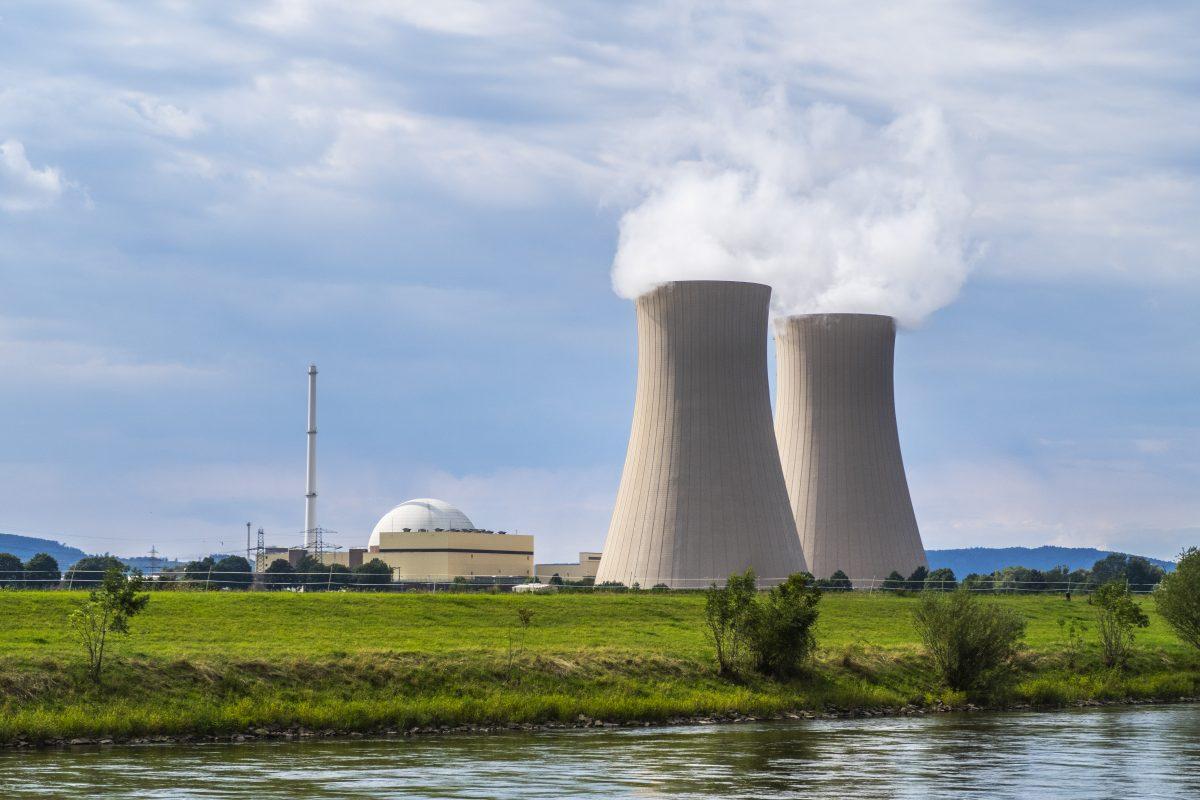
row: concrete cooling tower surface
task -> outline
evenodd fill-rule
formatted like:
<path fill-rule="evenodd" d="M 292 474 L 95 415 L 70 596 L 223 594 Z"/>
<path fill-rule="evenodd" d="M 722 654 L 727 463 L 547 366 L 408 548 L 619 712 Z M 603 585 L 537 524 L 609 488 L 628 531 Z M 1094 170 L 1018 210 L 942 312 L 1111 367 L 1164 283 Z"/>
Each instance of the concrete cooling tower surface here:
<path fill-rule="evenodd" d="M 891 317 L 865 314 L 812 314 L 776 320 L 777 390 L 776 432 L 785 477 L 805 557 L 813 574 L 823 579 L 841 569 L 862 589 L 896 571 L 906 576 L 919 565 L 927 565 L 909 493 L 901 455 L 894 404 L 893 371 L 895 324 Z"/>
<path fill-rule="evenodd" d="M 638 375 L 632 430 L 616 504 L 596 579 L 650 588 L 661 583 L 674 588 L 700 588 L 752 567 L 763 584 L 772 584 L 806 568 L 782 475 L 771 415 L 766 355 L 770 287 L 750 283 L 715 281 L 684 281 L 665 284 L 637 299 Z"/>

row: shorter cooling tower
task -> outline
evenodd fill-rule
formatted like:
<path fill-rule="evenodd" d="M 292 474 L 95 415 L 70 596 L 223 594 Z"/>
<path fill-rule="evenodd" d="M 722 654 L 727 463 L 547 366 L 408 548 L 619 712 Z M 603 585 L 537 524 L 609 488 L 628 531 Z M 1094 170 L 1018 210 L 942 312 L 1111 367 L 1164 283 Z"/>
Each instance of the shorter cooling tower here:
<path fill-rule="evenodd" d="M 891 317 L 866 314 L 815 314 L 776 319 L 777 383 L 776 431 L 785 478 L 804 554 L 812 574 L 825 579 L 840 569 L 861 589 L 876 584 L 896 570 L 907 577 L 918 565 L 927 565 L 910 497 L 900 449 L 894 403 L 893 370 L 895 323 Z"/>
<path fill-rule="evenodd" d="M 771 417 L 766 350 L 770 288 L 759 284 L 717 281 L 684 281 L 665 284 L 637 299 L 638 377 L 632 428 L 617 500 L 596 579 L 650 588 L 661 583 L 674 588 L 700 588 L 752 567 L 765 585 L 806 569 L 780 466 Z"/>

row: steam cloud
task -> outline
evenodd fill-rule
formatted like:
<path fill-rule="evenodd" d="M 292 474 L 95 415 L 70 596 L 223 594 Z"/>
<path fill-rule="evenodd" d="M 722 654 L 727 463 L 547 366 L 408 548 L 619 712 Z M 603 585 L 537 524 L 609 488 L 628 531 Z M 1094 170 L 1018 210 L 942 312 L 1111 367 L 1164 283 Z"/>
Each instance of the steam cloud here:
<path fill-rule="evenodd" d="M 900 116 L 885 126 L 873 126 L 840 107 L 821 104 L 796 110 L 779 92 L 760 107 L 729 109 L 702 122 L 680 119 L 663 121 L 653 132 L 661 150 L 646 167 L 642 202 L 623 215 L 613 270 L 614 290 L 631 299 L 666 281 L 690 279 L 750 280 L 772 285 L 774 313 L 853 312 L 890 314 L 904 326 L 914 326 L 956 297 L 968 273 L 965 227 L 970 210 L 945 120 L 937 109 L 927 108 Z"/>

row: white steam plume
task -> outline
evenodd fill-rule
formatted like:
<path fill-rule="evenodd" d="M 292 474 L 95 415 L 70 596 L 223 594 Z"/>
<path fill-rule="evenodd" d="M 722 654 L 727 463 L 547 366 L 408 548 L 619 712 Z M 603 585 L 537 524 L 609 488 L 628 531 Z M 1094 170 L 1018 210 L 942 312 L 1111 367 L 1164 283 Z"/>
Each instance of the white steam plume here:
<path fill-rule="evenodd" d="M 647 167 L 643 201 L 623 216 L 613 270 L 614 289 L 630 299 L 670 280 L 717 279 L 758 281 L 774 287 L 774 313 L 856 312 L 889 314 L 911 327 L 954 299 L 966 278 L 965 229 L 970 209 L 945 121 L 938 109 L 928 108 L 906 114 L 881 127 L 872 126 L 841 107 L 818 105 L 796 110 L 778 92 L 762 106 L 726 110 L 706 120 L 666 120 L 654 130 L 659 156 Z"/>

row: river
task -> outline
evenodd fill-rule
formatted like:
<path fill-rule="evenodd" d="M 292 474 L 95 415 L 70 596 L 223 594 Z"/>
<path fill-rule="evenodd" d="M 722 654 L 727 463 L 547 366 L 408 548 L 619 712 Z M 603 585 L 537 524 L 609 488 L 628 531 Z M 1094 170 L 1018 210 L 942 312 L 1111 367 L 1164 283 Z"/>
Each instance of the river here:
<path fill-rule="evenodd" d="M 0 797 L 233 798 L 571 798 L 575 797 L 868 798 L 984 797 L 993 798 L 1200 798 L 1200 705 L 1095 708 L 1051 713 L 948 714 L 911 717 L 653 728 L 630 728 L 509 734 L 435 736 L 387 740 L 318 740 L 251 742 L 239 744 L 113 746 L 53 750 L 0 752 Z"/>

